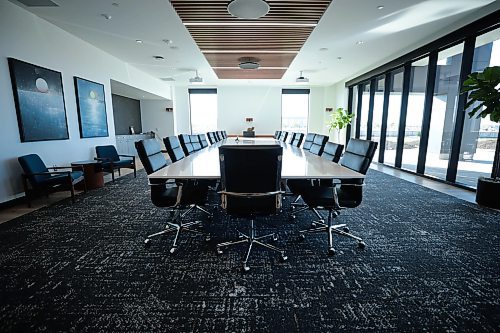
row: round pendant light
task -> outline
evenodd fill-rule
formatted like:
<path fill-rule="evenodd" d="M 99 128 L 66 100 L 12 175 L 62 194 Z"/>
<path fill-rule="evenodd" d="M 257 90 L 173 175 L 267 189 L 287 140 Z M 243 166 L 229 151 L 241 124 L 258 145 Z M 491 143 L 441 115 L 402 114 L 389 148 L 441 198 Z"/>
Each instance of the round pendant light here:
<path fill-rule="evenodd" d="M 261 0 L 234 0 L 229 3 L 227 9 L 230 14 L 235 17 L 243 19 L 257 19 L 266 15 L 269 11 L 270 7 L 265 1 Z"/>

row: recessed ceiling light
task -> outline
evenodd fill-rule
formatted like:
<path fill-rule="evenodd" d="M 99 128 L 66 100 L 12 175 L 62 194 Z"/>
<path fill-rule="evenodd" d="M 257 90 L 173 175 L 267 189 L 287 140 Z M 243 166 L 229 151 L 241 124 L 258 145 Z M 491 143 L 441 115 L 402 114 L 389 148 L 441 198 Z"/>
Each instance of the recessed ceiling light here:
<path fill-rule="evenodd" d="M 111 4 L 113 5 L 112 6 L 118 7 L 119 5 L 120 4 L 115 2 Z"/>
<path fill-rule="evenodd" d="M 243 19 L 257 19 L 264 16 L 269 12 L 270 6 L 263 0 L 232 0 L 227 6 L 227 10 L 232 16 Z"/>
<path fill-rule="evenodd" d="M 376 9 L 380 10 L 384 9 L 384 6 L 382 5 L 380 5 L 376 7 L 378 8 Z"/>
<path fill-rule="evenodd" d="M 137 38 L 136 43 L 141 44 L 143 43 L 143 41 L 139 39 L 138 40 Z"/>
<path fill-rule="evenodd" d="M 170 46 L 169 48 L 172 50 L 177 50 L 180 48 L 177 46 Z"/>
<path fill-rule="evenodd" d="M 323 47 L 318 50 L 322 51 L 328 51 L 328 48 L 324 47 Z"/>
<path fill-rule="evenodd" d="M 338 59 L 336 60 L 342 60 L 342 57 L 340 56 L 336 58 Z"/>
<path fill-rule="evenodd" d="M 361 45 L 364 44 L 364 41 L 361 40 L 356 42 L 357 45 Z"/>
<path fill-rule="evenodd" d="M 155 59 L 158 60 L 164 60 L 164 57 L 159 55 L 156 55 L 152 57 Z"/>
<path fill-rule="evenodd" d="M 169 39 L 163 39 L 162 41 L 167 44 L 173 44 L 173 41 Z"/>
<path fill-rule="evenodd" d="M 108 14 L 104 13 L 102 14 L 101 15 L 101 16 L 108 20 L 111 20 L 112 18 L 112 16 Z"/>

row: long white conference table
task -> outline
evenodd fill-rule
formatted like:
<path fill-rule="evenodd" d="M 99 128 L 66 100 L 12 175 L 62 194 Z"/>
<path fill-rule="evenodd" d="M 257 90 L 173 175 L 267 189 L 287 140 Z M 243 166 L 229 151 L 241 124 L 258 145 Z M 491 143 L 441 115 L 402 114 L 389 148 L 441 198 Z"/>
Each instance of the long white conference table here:
<path fill-rule="evenodd" d="M 248 138 L 236 140 L 236 138 L 227 138 L 188 156 L 157 171 L 148 176 L 151 179 L 159 180 L 176 179 L 220 179 L 219 150 L 218 148 L 225 145 L 274 145 L 278 144 L 283 147 L 282 168 L 282 179 L 364 179 L 364 175 L 347 168 L 304 150 L 286 143 L 270 138 Z"/>

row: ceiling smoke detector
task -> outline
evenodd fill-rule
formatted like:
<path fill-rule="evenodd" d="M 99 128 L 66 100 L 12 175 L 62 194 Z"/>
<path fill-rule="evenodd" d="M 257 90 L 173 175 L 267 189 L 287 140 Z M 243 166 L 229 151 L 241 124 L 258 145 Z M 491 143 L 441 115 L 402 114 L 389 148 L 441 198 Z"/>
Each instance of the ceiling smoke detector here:
<path fill-rule="evenodd" d="M 252 57 L 244 57 L 237 59 L 240 61 L 239 66 L 239 68 L 244 69 L 251 70 L 258 69 L 260 66 L 261 65 L 257 62 L 261 60 L 260 59 Z"/>
<path fill-rule="evenodd" d="M 309 79 L 303 76 L 303 72 L 301 71 L 300 70 L 300 75 L 296 80 L 296 82 L 301 83 L 308 83 L 309 81 Z"/>
<path fill-rule="evenodd" d="M 189 79 L 189 82 L 192 83 L 201 83 L 203 82 L 203 78 L 198 75 L 198 71 L 196 69 L 196 76 L 192 78 Z"/>
<path fill-rule="evenodd" d="M 256 19 L 260 18 L 264 16 L 269 12 L 270 6 L 263 0 L 233 0 L 227 5 L 227 10 L 232 16 L 243 19 Z"/>

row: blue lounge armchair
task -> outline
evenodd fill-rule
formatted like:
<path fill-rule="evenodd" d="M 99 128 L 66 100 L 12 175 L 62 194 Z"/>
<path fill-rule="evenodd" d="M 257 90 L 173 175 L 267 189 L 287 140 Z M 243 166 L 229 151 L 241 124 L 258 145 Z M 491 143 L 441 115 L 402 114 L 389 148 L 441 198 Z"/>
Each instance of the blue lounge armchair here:
<path fill-rule="evenodd" d="M 60 166 L 48 168 L 37 154 L 30 154 L 17 158 L 24 172 L 22 175 L 24 189 L 28 206 L 31 207 L 32 191 L 43 190 L 48 194 L 49 190 L 53 191 L 70 189 L 72 201 L 74 202 L 74 185 L 82 181 L 84 182 L 84 190 L 86 193 L 86 187 L 83 170 L 83 167 L 73 166 L 75 167 L 64 167 Z M 31 191 L 28 185 L 31 185 Z"/>
<path fill-rule="evenodd" d="M 112 181 L 115 181 L 114 171 L 117 170 L 120 177 L 121 175 L 121 168 L 128 168 L 134 170 L 134 177 L 136 177 L 136 169 L 135 156 L 131 155 L 119 155 L 114 145 L 107 145 L 105 146 L 96 146 L 95 148 L 97 157 L 95 159 L 102 162 L 103 171 L 112 173 Z M 121 157 L 126 157 L 122 160 Z"/>

